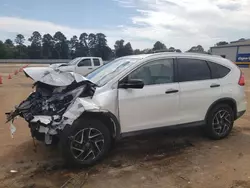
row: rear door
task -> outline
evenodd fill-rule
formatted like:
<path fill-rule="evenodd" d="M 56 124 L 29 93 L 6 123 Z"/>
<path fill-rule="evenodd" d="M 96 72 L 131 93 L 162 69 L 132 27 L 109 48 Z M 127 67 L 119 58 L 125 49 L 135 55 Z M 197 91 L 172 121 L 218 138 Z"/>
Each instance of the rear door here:
<path fill-rule="evenodd" d="M 75 71 L 80 74 L 83 75 L 85 75 L 93 70 L 93 64 L 91 60 L 91 58 L 84 58 L 86 59 L 82 59 L 76 66 L 76 70 Z"/>
<path fill-rule="evenodd" d="M 178 65 L 178 79 L 180 86 L 180 114 L 181 120 L 180 118 L 181 123 L 188 123 L 200 121 L 204 120 L 207 110 L 212 103 L 220 98 L 221 92 L 220 81 L 217 79 L 213 79 L 211 69 L 208 64 L 205 60 L 186 58 L 177 58 Z"/>

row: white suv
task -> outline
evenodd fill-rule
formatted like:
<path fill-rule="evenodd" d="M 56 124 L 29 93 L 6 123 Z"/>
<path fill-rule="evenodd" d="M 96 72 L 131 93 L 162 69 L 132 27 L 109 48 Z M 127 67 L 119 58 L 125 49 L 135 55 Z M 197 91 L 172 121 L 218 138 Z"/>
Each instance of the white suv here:
<path fill-rule="evenodd" d="M 226 137 L 230 132 L 236 119 L 243 115 L 246 110 L 246 103 L 244 89 L 245 81 L 242 73 L 236 65 L 228 60 L 217 56 L 186 53 L 159 53 L 155 54 L 128 56 L 119 58 L 95 70 L 82 79 L 78 74 L 71 73 L 72 79 L 65 73 L 58 73 L 46 71 L 45 77 L 40 75 L 36 82 L 41 84 L 35 93 L 39 92 L 41 96 L 46 97 L 40 105 L 38 96 L 31 96 L 17 107 L 18 112 L 8 114 L 8 121 L 17 115 L 24 117 L 29 123 L 33 137 L 40 139 L 45 139 L 46 144 L 51 144 L 53 140 L 59 140 L 63 156 L 71 164 L 81 166 L 92 165 L 104 157 L 110 149 L 112 142 L 123 137 L 172 126 L 187 126 L 192 125 L 203 126 L 208 135 L 214 139 L 220 139 Z M 25 73 L 32 78 L 37 77 L 37 69 L 34 77 L 32 69 L 26 68 Z M 64 92 L 63 88 L 72 88 Z M 29 106 L 33 110 L 28 110 L 27 103 Z M 61 108 L 64 104 L 69 106 Z M 52 93 L 46 93 L 49 89 Z M 46 75 L 50 75 L 48 80 Z"/>

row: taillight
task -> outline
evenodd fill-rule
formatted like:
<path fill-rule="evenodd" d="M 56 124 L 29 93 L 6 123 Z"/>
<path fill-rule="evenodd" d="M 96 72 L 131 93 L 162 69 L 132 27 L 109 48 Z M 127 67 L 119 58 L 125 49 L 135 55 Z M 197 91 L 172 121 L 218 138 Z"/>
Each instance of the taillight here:
<path fill-rule="evenodd" d="M 245 80 L 243 72 L 241 72 L 238 84 L 241 86 L 244 86 L 245 84 Z"/>

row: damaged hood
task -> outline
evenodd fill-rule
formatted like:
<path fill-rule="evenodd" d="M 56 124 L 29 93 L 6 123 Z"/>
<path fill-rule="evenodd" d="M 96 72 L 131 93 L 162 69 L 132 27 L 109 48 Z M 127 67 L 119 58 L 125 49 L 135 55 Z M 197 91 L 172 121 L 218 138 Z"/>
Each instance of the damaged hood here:
<path fill-rule="evenodd" d="M 78 83 L 84 81 L 88 81 L 92 83 L 92 82 L 83 76 L 77 73 L 71 72 L 62 72 L 59 70 L 54 69 L 50 67 L 29 67 L 24 69 L 23 69 L 26 75 L 31 78 L 36 82 L 41 82 L 49 85 L 56 86 L 68 86 L 74 82 L 74 81 Z"/>

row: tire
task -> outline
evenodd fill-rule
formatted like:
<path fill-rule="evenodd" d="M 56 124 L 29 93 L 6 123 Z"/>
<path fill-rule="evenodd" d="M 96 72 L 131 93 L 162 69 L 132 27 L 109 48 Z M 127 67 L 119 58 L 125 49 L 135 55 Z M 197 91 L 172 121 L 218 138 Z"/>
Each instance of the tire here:
<path fill-rule="evenodd" d="M 209 113 L 207 117 L 207 123 L 205 127 L 206 134 L 212 139 L 217 140 L 222 139 L 228 136 L 230 133 L 233 127 L 234 121 L 234 114 L 232 109 L 229 105 L 225 104 L 218 104 L 220 105 L 216 105 Z M 224 117 L 223 115 L 224 113 Z"/>
<path fill-rule="evenodd" d="M 87 167 L 92 166 L 104 158 L 104 157 L 108 152 L 110 148 L 111 144 L 111 135 L 108 129 L 101 121 L 92 119 L 80 119 L 76 121 L 70 126 L 68 124 L 64 129 L 60 137 L 60 141 L 59 145 L 62 155 L 65 160 L 66 164 L 70 167 Z"/>

